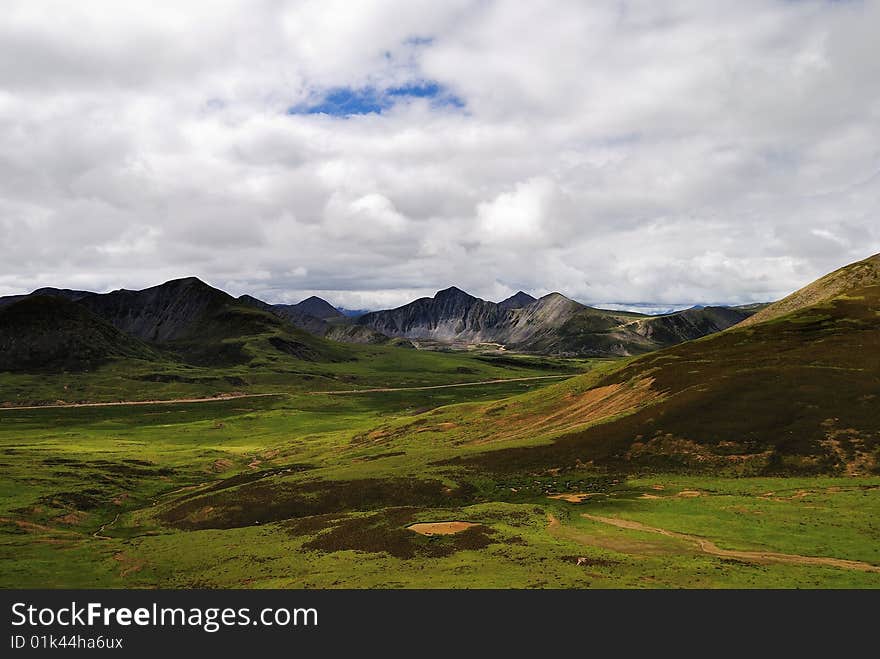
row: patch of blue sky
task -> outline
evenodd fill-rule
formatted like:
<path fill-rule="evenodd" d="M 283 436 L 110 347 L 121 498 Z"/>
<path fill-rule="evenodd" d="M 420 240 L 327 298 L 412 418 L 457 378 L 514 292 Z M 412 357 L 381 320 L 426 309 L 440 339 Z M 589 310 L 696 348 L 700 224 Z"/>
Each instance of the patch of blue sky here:
<path fill-rule="evenodd" d="M 288 114 L 322 114 L 343 118 L 357 115 L 374 114 L 381 114 L 400 102 L 410 99 L 428 99 L 433 107 L 463 108 L 465 104 L 463 100 L 446 89 L 436 81 L 421 81 L 384 89 L 380 89 L 370 86 L 359 88 L 341 87 L 328 90 L 314 102 L 301 104 L 288 109 Z"/>

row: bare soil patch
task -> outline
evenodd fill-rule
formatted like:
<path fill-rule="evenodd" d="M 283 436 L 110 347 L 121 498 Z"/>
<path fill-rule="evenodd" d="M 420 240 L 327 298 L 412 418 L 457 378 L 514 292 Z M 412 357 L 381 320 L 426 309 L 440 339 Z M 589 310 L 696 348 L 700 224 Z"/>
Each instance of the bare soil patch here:
<path fill-rule="evenodd" d="M 548 498 L 553 499 L 566 501 L 566 502 L 578 504 L 591 497 L 601 493 L 561 493 L 559 494 L 548 495 Z"/>
<path fill-rule="evenodd" d="M 465 530 L 480 525 L 475 523 L 460 521 L 447 521 L 443 522 L 416 523 L 405 527 L 410 530 L 425 536 L 442 535 L 451 535 L 459 533 Z"/>

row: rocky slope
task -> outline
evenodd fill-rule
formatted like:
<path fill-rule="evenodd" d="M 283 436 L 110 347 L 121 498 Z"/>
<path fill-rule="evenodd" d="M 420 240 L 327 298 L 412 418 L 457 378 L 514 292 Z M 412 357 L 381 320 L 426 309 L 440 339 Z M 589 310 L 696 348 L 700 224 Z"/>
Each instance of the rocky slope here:
<path fill-rule="evenodd" d="M 383 334 L 413 339 L 429 339 L 448 342 L 459 341 L 469 342 L 494 341 L 497 336 L 497 329 L 508 316 L 507 311 L 490 302 L 474 297 L 455 287 L 451 287 L 440 291 L 432 298 L 421 298 L 394 310 L 373 312 L 364 315 L 357 319 L 358 324 L 370 327 Z"/>

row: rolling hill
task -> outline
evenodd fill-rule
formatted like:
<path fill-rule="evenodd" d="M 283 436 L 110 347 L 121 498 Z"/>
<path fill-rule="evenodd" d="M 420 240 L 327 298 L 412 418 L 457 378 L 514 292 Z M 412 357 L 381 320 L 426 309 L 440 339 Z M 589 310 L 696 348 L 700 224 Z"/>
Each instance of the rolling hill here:
<path fill-rule="evenodd" d="M 880 415 L 877 408 L 880 389 L 880 284 L 863 273 L 877 262 L 876 257 L 836 271 L 786 299 L 820 301 L 758 323 L 749 324 L 646 355 L 603 374 L 588 375 L 505 404 L 484 409 L 473 418 L 468 437 L 491 450 L 459 462 L 494 471 L 542 472 L 591 465 L 617 471 L 683 471 L 748 474 L 811 473 L 880 474 Z M 814 297 L 819 287 L 825 294 Z"/>
<path fill-rule="evenodd" d="M 773 319 L 800 309 L 830 300 L 848 290 L 880 284 L 880 253 L 866 259 L 845 266 L 794 292 L 790 295 L 762 309 L 742 323 L 745 326 Z"/>

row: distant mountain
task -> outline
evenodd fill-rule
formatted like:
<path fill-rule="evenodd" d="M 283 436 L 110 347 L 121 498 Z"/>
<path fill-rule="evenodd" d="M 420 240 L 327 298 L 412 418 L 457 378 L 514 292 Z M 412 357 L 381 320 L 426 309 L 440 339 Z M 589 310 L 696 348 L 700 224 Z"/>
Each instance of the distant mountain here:
<path fill-rule="evenodd" d="M 302 318 L 304 316 L 308 316 L 322 320 L 332 320 L 344 317 L 355 318 L 369 312 L 365 310 L 354 310 L 341 307 L 333 307 L 328 301 L 316 296 L 312 296 L 296 304 L 270 304 L 249 295 L 242 295 L 238 299 L 243 302 L 257 306 L 266 310 L 271 310 L 292 319 Z"/>
<path fill-rule="evenodd" d="M 343 317 L 344 315 L 327 301 L 317 296 L 312 296 L 294 305 L 274 305 L 277 307 L 285 306 L 293 308 L 302 313 L 324 320 L 328 320 Z"/>
<path fill-rule="evenodd" d="M 313 335 L 337 342 L 361 344 L 387 344 L 391 342 L 391 338 L 365 326 L 352 324 L 351 320 L 340 312 L 333 316 L 321 318 L 306 313 L 303 308 L 311 308 L 319 313 L 327 313 L 327 309 L 330 305 L 319 298 L 313 297 L 295 305 L 277 304 L 273 305 L 248 295 L 243 295 L 238 298 L 239 302 L 267 311 L 287 321 L 296 327 Z"/>
<path fill-rule="evenodd" d="M 634 331 L 657 343 L 664 345 L 672 345 L 725 330 L 741 322 L 751 316 L 749 311 L 735 308 L 707 306 L 709 307 L 696 307 L 664 316 L 659 316 L 636 321 L 634 325 Z"/>
<path fill-rule="evenodd" d="M 155 359 L 158 353 L 141 341 L 122 332 L 84 307 L 62 297 L 39 295 L 30 295 L 0 308 L 0 371 L 53 371 L 64 370 L 75 371 L 89 369 L 115 358 Z"/>
<path fill-rule="evenodd" d="M 266 311 L 286 320 L 295 326 L 314 335 L 323 336 L 326 332 L 329 324 L 325 321 L 300 311 L 296 309 L 296 305 L 271 304 L 249 295 L 243 295 L 238 298 L 238 302 Z"/>
<path fill-rule="evenodd" d="M 67 289 L 60 289 L 52 287 L 44 287 L 34 291 L 29 295 L 34 296 L 49 296 L 60 297 L 72 301 L 77 301 L 88 296 L 94 295 L 94 293 L 87 291 Z"/>
<path fill-rule="evenodd" d="M 429 339 L 448 342 L 457 341 L 478 342 L 496 340 L 498 333 L 498 328 L 507 316 L 507 312 L 494 303 L 485 301 L 470 295 L 455 286 L 440 291 L 432 298 L 421 298 L 396 309 L 367 313 L 356 320 L 358 324 L 370 327 L 384 334 L 412 339 Z"/>
<path fill-rule="evenodd" d="M 389 336 L 454 343 L 499 343 L 516 350 L 549 354 L 598 356 L 639 354 L 725 329 L 747 317 L 748 313 L 711 307 L 684 311 L 661 317 L 650 317 L 630 312 L 600 310 L 580 304 L 559 293 L 551 293 L 537 300 L 521 292 L 499 304 L 477 298 L 453 287 L 438 292 L 433 298 L 422 298 L 396 309 L 365 314 L 356 321 Z"/>
<path fill-rule="evenodd" d="M 759 311 L 744 322 L 744 327 L 776 318 L 791 312 L 832 299 L 844 292 L 851 289 L 880 284 L 880 253 L 866 259 L 845 266 L 823 277 Z"/>
<path fill-rule="evenodd" d="M 530 304 L 536 301 L 536 298 L 522 291 L 518 291 L 517 293 L 498 303 L 498 306 L 503 309 L 508 309 L 521 308 Z"/>
<path fill-rule="evenodd" d="M 763 322 L 748 322 L 698 341 L 687 342 L 636 359 L 609 373 L 584 376 L 541 391 L 541 406 L 514 404 L 489 416 L 471 433 L 496 449 L 470 460 L 497 471 L 560 472 L 587 465 L 619 472 L 624 470 L 755 475 L 835 473 L 845 475 L 880 474 L 880 415 L 876 401 L 880 386 L 880 282 L 876 278 L 878 258 L 874 257 L 835 272 L 794 293 Z M 538 445 L 497 450 L 503 441 L 519 441 L 538 430 L 553 441 Z"/>

